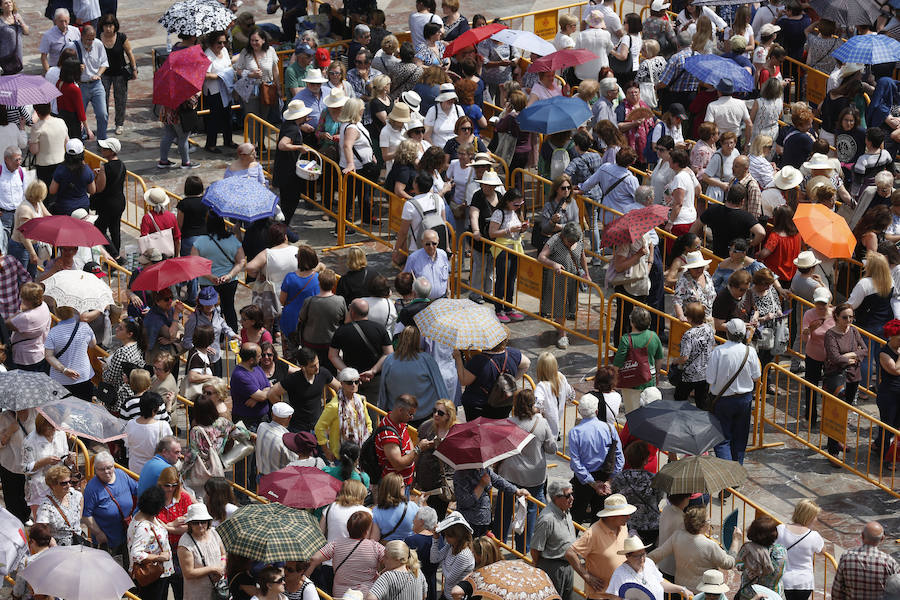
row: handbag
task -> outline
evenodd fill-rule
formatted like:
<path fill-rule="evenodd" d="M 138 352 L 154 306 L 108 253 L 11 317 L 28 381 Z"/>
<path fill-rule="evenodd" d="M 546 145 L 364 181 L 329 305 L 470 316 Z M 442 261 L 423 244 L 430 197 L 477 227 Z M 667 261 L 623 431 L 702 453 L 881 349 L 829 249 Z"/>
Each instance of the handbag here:
<path fill-rule="evenodd" d="M 104 487 L 113 502 L 115 503 L 124 527 L 127 529 L 132 520 L 132 515 L 125 515 L 122 510 L 120 505 L 111 491 L 108 486 L 104 484 Z M 134 499 L 133 495 L 132 497 L 133 501 Z"/>
<path fill-rule="evenodd" d="M 160 251 L 164 258 L 170 258 L 175 256 L 175 250 L 173 233 L 172 229 L 160 230 L 152 212 L 147 212 L 156 231 L 138 238 L 138 243 L 139 249 L 142 254 L 148 250 L 157 249 Z"/>
<path fill-rule="evenodd" d="M 254 445 L 248 441 L 240 440 L 234 440 L 230 448 L 221 455 L 221 461 L 225 469 L 232 467 L 236 463 L 253 453 L 255 449 Z M 234 427 L 245 428 L 243 422 L 239 421 Z"/>
<path fill-rule="evenodd" d="M 201 393 L 205 382 L 191 383 L 189 379 L 190 368 L 189 367 L 181 381 L 179 389 L 179 394 L 183 397 L 191 400 Z M 187 365 L 189 366 L 194 356 L 199 356 L 204 365 L 202 374 L 212 374 L 208 355 L 204 352 L 200 352 L 193 348 L 188 357 Z"/>
<path fill-rule="evenodd" d="M 619 370 L 619 385 L 623 388 L 635 388 L 652 380 L 652 376 L 648 356 L 647 347 L 640 348 L 633 346 L 633 334 L 629 334 L 627 338 L 629 345 L 623 366 Z"/>
<path fill-rule="evenodd" d="M 280 313 L 280 308 L 278 302 L 278 294 L 273 283 L 267 279 L 265 275 L 263 275 L 250 284 L 251 292 L 251 302 L 262 310 L 264 318 L 273 319 L 277 317 Z"/>
<path fill-rule="evenodd" d="M 538 214 L 534 216 L 532 229 L 531 242 L 532 247 L 540 252 L 546 244 L 550 236 L 546 235 L 543 231 L 544 225 L 544 221 L 543 214 Z M 551 213 L 551 216 L 558 211 L 563 201 L 559 201 Z"/>
<path fill-rule="evenodd" d="M 47 494 L 47 499 L 49 499 L 59 513 L 68 528 L 72 530 L 72 525 L 59 505 L 56 501 L 52 494 Z M 79 533 L 72 532 L 72 545 L 90 545 L 90 542 L 83 536 Z"/>
<path fill-rule="evenodd" d="M 276 87 L 274 82 L 260 82 L 259 95 L 260 103 L 265 106 L 274 106 L 278 101 L 278 96 Z M 258 69 L 262 70 L 258 60 L 256 57 L 255 52 L 251 52 L 253 58 L 256 63 Z"/>
<path fill-rule="evenodd" d="M 355 158 L 362 164 L 361 168 L 356 170 L 357 174 L 370 182 L 377 183 L 381 170 L 381 168 L 376 161 L 364 162 L 356 148 L 355 142 L 352 148 Z M 365 137 L 371 149 L 372 146 L 371 139 L 368 133 L 364 133 L 364 128 L 356 127 L 361 135 Z"/>
<path fill-rule="evenodd" d="M 131 576 L 137 583 L 139 587 L 145 587 L 160 579 L 164 571 L 163 561 L 157 560 L 146 559 L 139 562 L 135 562 L 132 566 Z M 150 528 L 161 550 L 162 544 L 151 523 Z"/>
<path fill-rule="evenodd" d="M 229 585 L 225 577 L 222 577 L 217 580 L 213 581 L 211 575 L 208 575 L 213 585 L 211 600 L 228 600 L 231 596 Z M 193 536 L 188 532 L 189 537 L 195 546 L 200 557 L 202 563 L 204 567 L 208 566 L 204 556 L 199 546 Z"/>
<path fill-rule="evenodd" d="M 206 440 L 209 446 L 209 451 L 208 466 L 204 460 L 202 454 L 198 453 L 197 457 L 185 479 L 193 489 L 202 489 L 206 481 L 212 477 L 224 477 L 225 473 L 225 468 L 217 449 L 213 445 L 206 430 L 202 427 L 197 427 L 201 434 Z"/>
<path fill-rule="evenodd" d="M 497 143 L 494 152 L 495 155 L 500 157 L 507 165 L 510 164 L 514 156 L 518 140 L 517 136 L 504 132 L 496 132 Z"/>
<path fill-rule="evenodd" d="M 628 52 L 627 56 L 623 61 L 610 54 L 609 57 L 609 65 L 616 77 L 616 79 L 621 79 L 621 76 L 625 76 L 633 71 L 633 58 L 631 50 L 632 43 L 631 39 L 631 35 L 625 35 L 628 39 Z"/>
<path fill-rule="evenodd" d="M 684 370 L 682 366 L 674 363 L 669 365 L 667 377 L 670 384 L 677 387 L 683 383 L 683 378 Z"/>
<path fill-rule="evenodd" d="M 710 389 L 701 407 L 698 402 L 698 408 L 712 412 L 714 412 L 715 406 L 719 399 L 735 380 L 742 370 L 746 363 L 749 356 L 750 347 L 746 345 L 744 357 L 739 367 L 719 392 L 714 394 Z"/>
<path fill-rule="evenodd" d="M 395 533 L 396 531 L 403 522 L 407 513 L 409 504 L 407 501 L 404 505 L 403 510 L 399 519 L 395 525 L 393 526 L 391 530 L 381 536 L 380 542 L 383 544 L 386 543 L 388 537 Z"/>

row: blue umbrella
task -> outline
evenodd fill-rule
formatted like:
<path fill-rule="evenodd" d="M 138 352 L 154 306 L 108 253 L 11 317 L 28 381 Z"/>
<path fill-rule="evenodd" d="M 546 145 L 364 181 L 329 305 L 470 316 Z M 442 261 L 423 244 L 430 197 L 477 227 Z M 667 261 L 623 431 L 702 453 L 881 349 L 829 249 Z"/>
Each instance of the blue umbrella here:
<path fill-rule="evenodd" d="M 890 0 L 889 4 L 892 8 L 896 9 L 900 9 L 900 0 Z"/>
<path fill-rule="evenodd" d="M 885 35 L 858 35 L 851 38 L 831 54 L 834 58 L 844 63 L 879 64 L 900 61 L 900 42 Z"/>
<path fill-rule="evenodd" d="M 753 76 L 741 66 L 729 59 L 714 55 L 704 55 L 689 56 L 684 62 L 685 70 L 702 82 L 714 86 L 723 78 L 728 78 L 732 80 L 735 92 L 751 92 L 754 88 Z"/>
<path fill-rule="evenodd" d="M 549 134 L 576 129 L 591 117 L 591 109 L 585 101 L 577 97 L 556 96 L 551 98 L 540 100 L 525 108 L 519 115 L 518 121 L 521 130 Z"/>
<path fill-rule="evenodd" d="M 220 216 L 247 222 L 252 222 L 275 215 L 279 198 L 254 178 L 237 176 L 217 181 L 211 184 L 203 195 L 202 202 Z"/>

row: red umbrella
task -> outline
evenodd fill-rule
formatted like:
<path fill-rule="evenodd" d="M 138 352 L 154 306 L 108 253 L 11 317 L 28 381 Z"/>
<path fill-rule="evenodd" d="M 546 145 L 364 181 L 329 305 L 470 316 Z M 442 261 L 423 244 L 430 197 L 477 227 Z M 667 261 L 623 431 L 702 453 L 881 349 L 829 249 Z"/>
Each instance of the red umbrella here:
<path fill-rule="evenodd" d="M 450 57 L 467 47 L 473 46 L 500 31 L 508 27 L 499 23 L 491 23 L 480 27 L 466 31 L 446 46 L 444 53 L 444 58 Z"/>
<path fill-rule="evenodd" d="M 262 477 L 259 483 L 258 494 L 267 499 L 298 509 L 317 508 L 328 504 L 334 501 L 342 485 L 342 481 L 315 467 L 291 466 L 271 473 Z"/>
<path fill-rule="evenodd" d="M 92 223 L 64 215 L 55 215 L 44 217 L 34 218 L 21 225 L 19 229 L 23 236 L 29 239 L 46 242 L 55 246 L 82 247 L 89 247 L 110 244 L 107 239 Z"/>
<path fill-rule="evenodd" d="M 630 244 L 655 227 L 665 222 L 668 217 L 670 207 L 662 205 L 652 205 L 643 208 L 632 210 L 606 225 L 604 229 L 601 241 L 601 247 L 609 247 Z"/>
<path fill-rule="evenodd" d="M 598 58 L 597 54 L 585 49 L 564 49 L 552 53 L 535 60 L 527 70 L 529 72 L 536 72 L 557 71 L 562 70 L 568 67 L 582 64 Z"/>
<path fill-rule="evenodd" d="M 170 54 L 167 59 L 154 75 L 153 96 L 153 103 L 175 109 L 192 96 L 201 90 L 206 74 L 211 62 L 199 44 Z"/>
<path fill-rule="evenodd" d="M 505 419 L 497 420 L 480 417 L 471 422 L 455 425 L 435 451 L 436 456 L 456 469 L 474 469 L 483 468 L 519 453 L 535 436 Z"/>
<path fill-rule="evenodd" d="M 191 280 L 211 273 L 211 260 L 197 256 L 186 256 L 166 259 L 142 269 L 130 288 L 134 291 L 158 291 L 179 283 Z"/>

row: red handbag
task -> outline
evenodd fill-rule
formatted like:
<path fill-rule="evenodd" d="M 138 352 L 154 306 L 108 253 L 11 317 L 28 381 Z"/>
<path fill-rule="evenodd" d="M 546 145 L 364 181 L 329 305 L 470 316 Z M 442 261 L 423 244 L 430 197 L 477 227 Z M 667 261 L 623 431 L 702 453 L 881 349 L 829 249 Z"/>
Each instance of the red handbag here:
<path fill-rule="evenodd" d="M 640 348 L 634 346 L 633 341 L 633 334 L 629 334 L 627 337 L 629 345 L 623 366 L 619 368 L 618 382 L 620 387 L 625 388 L 635 388 L 650 381 L 652 377 L 648 357 L 648 352 L 646 347 Z"/>

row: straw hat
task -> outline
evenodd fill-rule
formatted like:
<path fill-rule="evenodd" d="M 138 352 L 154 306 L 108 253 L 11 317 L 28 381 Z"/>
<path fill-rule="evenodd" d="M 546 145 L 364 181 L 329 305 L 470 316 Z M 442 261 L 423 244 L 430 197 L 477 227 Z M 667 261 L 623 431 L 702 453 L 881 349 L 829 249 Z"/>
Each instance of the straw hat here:
<path fill-rule="evenodd" d="M 693 268 L 704 267 L 710 264 L 712 260 L 704 259 L 701 251 L 693 251 L 686 254 L 684 258 L 685 262 L 683 266 L 684 269 L 689 269 Z"/>
<path fill-rule="evenodd" d="M 839 78 L 843 79 L 849 76 L 863 71 L 865 68 L 863 64 L 857 63 L 847 63 L 842 66 L 839 72 Z"/>
<path fill-rule="evenodd" d="M 810 159 L 802 164 L 802 168 L 805 173 L 813 170 L 837 170 L 841 168 L 840 160 L 836 159 L 831 159 L 823 153 L 813 153 Z"/>
<path fill-rule="evenodd" d="M 604 505 L 604 509 L 598 512 L 596 516 L 601 518 L 605 517 L 620 516 L 625 516 L 633 514 L 638 508 L 628 503 L 624 495 L 620 494 L 612 494 L 605 499 Z"/>
<path fill-rule="evenodd" d="M 151 205 L 158 207 L 166 207 L 169 203 L 169 198 L 164 189 L 159 187 L 151 187 L 144 195 L 144 200 Z"/>
<path fill-rule="evenodd" d="M 798 186 L 803 181 L 803 174 L 797 169 L 789 165 L 784 167 L 775 175 L 774 180 L 775 187 L 782 190 L 789 190 Z"/>
<path fill-rule="evenodd" d="M 625 555 L 651 547 L 653 544 L 644 544 L 638 535 L 630 536 L 624 542 L 622 550 L 617 551 L 617 555 Z"/>
<path fill-rule="evenodd" d="M 821 263 L 821 261 L 815 257 L 815 254 L 811 251 L 807 250 L 799 253 L 799 255 L 792 261 L 798 268 L 803 269 L 811 268 Z"/>
<path fill-rule="evenodd" d="M 699 592 L 703 592 L 707 594 L 720 594 L 729 592 L 729 587 L 725 582 L 724 576 L 718 569 L 712 569 L 704 571 L 701 583 L 696 589 Z"/>
<path fill-rule="evenodd" d="M 586 20 L 587 24 L 592 28 L 605 28 L 605 20 L 602 12 L 598 10 L 592 10 L 588 16 Z"/>
<path fill-rule="evenodd" d="M 472 162 L 469 163 L 469 166 L 475 167 L 480 166 L 494 166 L 494 162 L 491 158 L 489 153 L 481 152 L 483 153 L 476 153 Z"/>
<path fill-rule="evenodd" d="M 502 185 L 503 183 L 495 171 L 492 169 L 486 172 L 481 179 L 475 179 L 476 183 L 491 185 L 496 186 Z"/>
<path fill-rule="evenodd" d="M 440 85 L 439 94 L 435 98 L 435 102 L 442 102 L 450 100 L 458 100 L 458 97 L 455 91 L 455 86 L 451 83 L 445 83 Z"/>
<path fill-rule="evenodd" d="M 330 108 L 336 108 L 344 106 L 348 100 L 348 98 L 344 92 L 342 87 L 332 89 L 327 97 L 323 100 L 325 105 Z"/>
<path fill-rule="evenodd" d="M 402 123 L 406 123 L 410 122 L 410 108 L 405 102 L 396 102 L 388 115 L 388 119 Z"/>
<path fill-rule="evenodd" d="M 312 108 L 306 106 L 302 100 L 292 100 L 288 105 L 287 109 L 283 113 L 283 118 L 285 121 L 289 121 L 298 119 L 308 115 L 312 112 Z"/>
<path fill-rule="evenodd" d="M 321 69 L 312 68 L 307 71 L 306 75 L 303 79 L 304 82 L 309 83 L 326 83 L 327 79 L 322 75 Z"/>

